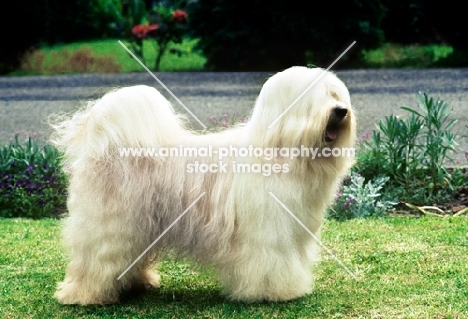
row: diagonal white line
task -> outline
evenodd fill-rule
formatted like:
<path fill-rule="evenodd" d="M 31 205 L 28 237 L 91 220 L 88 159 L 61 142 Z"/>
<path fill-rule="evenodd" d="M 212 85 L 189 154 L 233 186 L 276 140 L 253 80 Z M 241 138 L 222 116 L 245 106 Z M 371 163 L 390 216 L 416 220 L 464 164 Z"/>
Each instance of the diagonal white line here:
<path fill-rule="evenodd" d="M 353 279 L 357 280 L 357 277 L 339 260 L 316 236 L 287 208 L 272 192 L 268 192 L 286 211 L 304 228 L 314 239 L 327 253 L 335 259 L 340 266 L 344 268 L 344 269 Z"/>
<path fill-rule="evenodd" d="M 277 118 L 267 127 L 270 128 L 280 119 L 284 116 L 284 114 L 288 112 L 311 88 L 313 86 L 323 77 L 326 73 L 330 69 L 347 53 L 356 42 L 355 40 L 336 60 L 324 71 L 320 74 L 320 76 L 316 78 L 314 82 L 307 87 L 282 113 Z"/>
<path fill-rule="evenodd" d="M 183 107 L 184 107 L 187 112 L 205 129 L 207 128 L 185 105 L 174 93 L 161 81 L 157 78 L 155 74 L 149 70 L 149 68 L 140 61 L 137 56 L 135 56 L 133 52 L 126 47 L 119 39 L 118 42 L 135 60 L 153 77 L 170 95 Z"/>
<path fill-rule="evenodd" d="M 120 280 L 128 271 L 129 270 L 160 240 L 179 220 L 190 210 L 190 208 L 194 206 L 199 200 L 202 197 L 207 193 L 203 192 L 191 205 L 187 207 L 185 211 L 180 214 L 178 218 L 175 219 L 172 224 L 167 227 L 153 242 L 150 246 L 143 251 L 135 260 L 116 280 Z"/>

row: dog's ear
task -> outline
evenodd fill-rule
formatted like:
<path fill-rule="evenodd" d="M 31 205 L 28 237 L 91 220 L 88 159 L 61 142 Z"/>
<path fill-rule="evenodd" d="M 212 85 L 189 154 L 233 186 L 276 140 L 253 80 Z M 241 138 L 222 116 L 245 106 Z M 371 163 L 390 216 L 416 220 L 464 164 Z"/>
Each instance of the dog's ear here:
<path fill-rule="evenodd" d="M 346 87 L 341 83 L 343 85 L 337 85 L 332 83 L 328 83 L 327 88 L 327 94 L 333 99 L 337 101 L 346 104 L 342 106 L 345 106 L 349 107 L 351 106 L 349 93 Z"/>

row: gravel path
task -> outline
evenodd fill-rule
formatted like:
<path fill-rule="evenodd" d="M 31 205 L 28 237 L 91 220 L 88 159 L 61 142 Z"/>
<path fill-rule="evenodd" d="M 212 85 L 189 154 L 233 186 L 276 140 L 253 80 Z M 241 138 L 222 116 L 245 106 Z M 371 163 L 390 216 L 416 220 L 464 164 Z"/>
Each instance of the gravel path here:
<path fill-rule="evenodd" d="M 112 88 L 140 84 L 154 86 L 170 99 L 178 111 L 187 113 L 148 73 L 132 73 L 134 74 L 78 75 L 18 77 L 0 77 L 0 142 L 5 142 L 16 132 L 23 134 L 38 133 L 42 140 L 47 139 L 48 133 L 47 118 L 51 113 L 72 111 L 89 99 L 96 99 Z M 358 113 L 359 134 L 371 131 L 382 117 L 391 114 L 405 116 L 406 112 L 399 109 L 400 106 L 416 106 L 416 92 L 424 91 L 435 97 L 439 97 L 448 102 L 453 109 L 453 117 L 459 120 L 454 130 L 459 136 L 459 151 L 455 156 L 460 163 L 464 164 L 463 151 L 468 149 L 468 139 L 460 136 L 468 133 L 465 127 L 468 123 L 468 69 L 431 69 L 429 70 L 345 70 L 336 72 L 349 88 L 354 106 Z M 271 74 L 267 73 L 237 73 L 185 72 L 183 73 L 157 73 L 158 78 L 203 122 L 208 125 L 208 116 L 235 112 L 237 116 L 248 116 L 262 85 Z M 195 129 L 199 126 L 194 120 Z"/>

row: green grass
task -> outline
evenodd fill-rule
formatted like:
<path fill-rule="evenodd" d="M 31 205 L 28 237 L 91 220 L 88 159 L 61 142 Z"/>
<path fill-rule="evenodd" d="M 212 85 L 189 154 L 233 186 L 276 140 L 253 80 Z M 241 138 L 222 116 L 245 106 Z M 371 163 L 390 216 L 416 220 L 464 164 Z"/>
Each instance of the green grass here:
<path fill-rule="evenodd" d="M 11 75 L 45 74 L 70 73 L 79 73 L 82 68 L 83 59 L 95 64 L 89 72 L 139 72 L 144 70 L 125 50 L 118 42 L 118 39 L 103 40 L 75 43 L 39 48 L 23 58 L 21 69 Z M 161 62 L 161 71 L 198 71 L 203 70 L 206 60 L 200 53 L 195 51 L 194 47 L 197 41 L 192 39 L 186 39 L 180 44 L 170 44 L 168 49 Z M 147 65 L 151 70 L 153 67 L 156 54 L 154 46 L 151 41 L 146 40 L 144 44 L 144 54 Z M 183 53 L 180 57 L 174 54 L 168 53 L 171 47 L 179 48 Z M 75 70 L 70 70 L 70 65 L 79 64 Z M 129 41 L 121 40 L 129 48 Z M 74 59 L 73 54 L 77 52 L 81 54 Z"/>
<path fill-rule="evenodd" d="M 219 295 L 219 286 L 209 274 L 185 262 L 166 261 L 161 264 L 162 288 L 139 296 L 131 296 L 118 305 L 98 306 L 61 306 L 52 298 L 56 282 L 63 279 L 66 263 L 60 247 L 60 223 L 55 220 L 0 219 L 0 318 L 273 318 L 466 318 L 468 314 L 468 283 L 467 264 L 468 242 L 468 219 L 464 217 L 450 218 L 425 217 L 421 218 L 388 217 L 376 219 L 356 219 L 344 222 L 326 221 L 323 231 L 323 242 L 347 265 L 358 275 L 359 280 L 355 281 L 333 260 L 325 252 L 315 271 L 317 277 L 314 291 L 309 295 L 294 301 L 282 303 L 268 303 L 248 305 L 228 302 Z"/>
<path fill-rule="evenodd" d="M 144 70 L 122 47 L 117 39 L 110 39 L 43 47 L 30 53 L 23 58 L 22 68 L 10 75 L 50 74 L 71 73 L 139 72 Z M 444 58 L 450 55 L 453 51 L 452 47 L 444 45 L 408 45 L 386 44 L 376 50 L 363 50 L 364 61 L 362 65 L 357 67 L 388 68 L 421 68 L 434 66 Z M 169 47 L 179 48 L 183 53 L 181 57 L 167 52 L 164 56 L 161 63 L 161 71 L 203 71 L 206 59 L 201 53 L 194 50 L 197 40 L 191 39 L 186 39 L 180 44 L 173 44 Z M 146 64 L 151 70 L 154 66 L 156 52 L 152 41 L 146 40 L 144 44 L 144 53 Z M 124 44 L 129 45 L 129 41 L 123 40 Z"/>
<path fill-rule="evenodd" d="M 440 60 L 447 57 L 453 52 L 453 48 L 451 46 L 443 45 L 408 45 L 386 44 L 375 50 L 364 50 L 363 53 L 365 65 L 369 67 L 386 68 L 390 68 L 394 67 L 399 68 L 409 67 L 414 68 L 422 68 L 434 66 Z"/>
<path fill-rule="evenodd" d="M 166 53 L 163 57 L 161 63 L 161 71 L 199 71 L 203 70 L 206 59 L 198 52 L 193 49 L 198 40 L 186 39 L 180 44 L 174 44 L 170 45 Z M 107 45 L 103 45 L 103 49 L 109 50 L 108 54 L 115 54 L 117 61 L 123 65 L 123 72 L 143 71 L 142 67 L 124 51 L 120 44 L 115 43 L 120 51 L 117 55 L 116 47 L 113 47 L 115 41 L 108 41 Z M 144 43 L 144 55 L 147 65 L 151 70 L 154 66 L 154 62 L 156 57 L 156 51 L 153 42 L 146 40 Z M 182 50 L 183 53 L 180 57 L 174 54 L 169 53 L 170 47 L 176 47 Z M 122 41 L 128 48 L 130 44 L 126 41 Z"/>

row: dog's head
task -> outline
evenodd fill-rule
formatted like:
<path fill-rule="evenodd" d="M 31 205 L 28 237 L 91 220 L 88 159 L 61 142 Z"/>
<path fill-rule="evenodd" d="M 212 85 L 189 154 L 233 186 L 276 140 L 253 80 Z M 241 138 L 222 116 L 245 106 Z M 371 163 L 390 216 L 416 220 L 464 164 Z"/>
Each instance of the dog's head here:
<path fill-rule="evenodd" d="M 249 124 L 251 134 L 258 144 L 271 147 L 300 147 L 300 146 L 321 148 L 328 147 L 350 147 L 354 146 L 356 123 L 355 116 L 351 104 L 349 93 L 343 82 L 332 73 L 319 68 L 312 69 L 304 67 L 292 67 L 269 78 L 263 87 L 258 98 Z"/>

